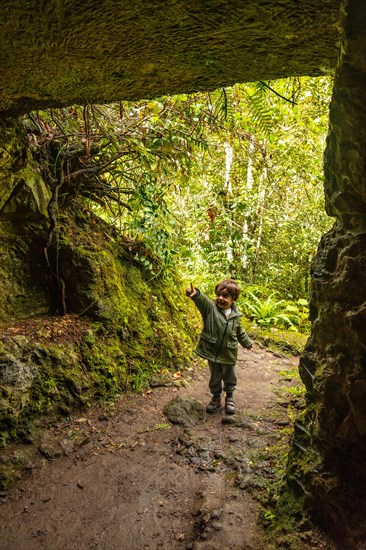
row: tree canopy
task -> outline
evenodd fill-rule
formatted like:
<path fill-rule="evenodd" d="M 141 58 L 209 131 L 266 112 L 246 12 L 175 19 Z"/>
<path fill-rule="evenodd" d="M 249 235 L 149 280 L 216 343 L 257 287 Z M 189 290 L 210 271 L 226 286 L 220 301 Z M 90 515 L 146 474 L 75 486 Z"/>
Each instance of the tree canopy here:
<path fill-rule="evenodd" d="M 131 239 L 143 240 L 149 253 L 135 257 L 151 272 L 151 277 L 166 276 L 173 270 L 203 286 L 225 276 L 235 277 L 251 289 L 264 288 L 287 300 L 307 298 L 310 262 L 320 237 L 332 224 L 324 211 L 322 157 L 328 122 L 328 112 L 332 83 L 330 78 L 303 78 L 244 84 L 209 92 L 109 105 L 88 105 L 31 113 L 25 117 L 34 155 L 42 162 L 44 179 L 51 184 L 57 208 L 77 198 Z M 154 263 L 154 258 L 159 258 L 159 268 Z"/>

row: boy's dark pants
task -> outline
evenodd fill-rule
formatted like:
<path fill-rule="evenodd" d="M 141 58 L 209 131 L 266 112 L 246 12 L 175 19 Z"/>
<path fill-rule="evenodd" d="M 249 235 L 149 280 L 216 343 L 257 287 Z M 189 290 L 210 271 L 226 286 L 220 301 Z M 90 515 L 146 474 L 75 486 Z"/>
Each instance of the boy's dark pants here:
<path fill-rule="evenodd" d="M 222 392 L 222 381 L 223 385 L 224 392 L 231 394 L 235 389 L 237 384 L 236 369 L 235 370 L 236 364 L 226 365 L 208 361 L 209 366 L 210 370 L 210 374 L 209 387 L 212 395 L 216 396 L 220 396 Z"/>

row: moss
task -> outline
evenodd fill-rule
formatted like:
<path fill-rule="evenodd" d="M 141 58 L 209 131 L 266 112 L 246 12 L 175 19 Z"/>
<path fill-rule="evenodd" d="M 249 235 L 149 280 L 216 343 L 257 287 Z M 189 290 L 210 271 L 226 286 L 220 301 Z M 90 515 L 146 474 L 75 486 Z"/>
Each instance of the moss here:
<path fill-rule="evenodd" d="M 0 490 L 4 491 L 7 489 L 14 479 L 16 474 L 17 469 L 13 466 L 4 464 L 0 464 Z"/>
<path fill-rule="evenodd" d="M 292 550 L 311 550 L 317 546 L 318 536 L 317 530 L 313 523 L 311 511 L 315 496 L 310 489 L 321 470 L 322 459 L 320 455 L 315 449 L 305 410 L 301 411 L 297 410 L 295 423 L 281 431 L 281 436 L 278 442 L 270 448 L 266 448 L 266 457 L 274 466 L 274 478 L 268 488 L 267 498 L 263 505 L 264 507 L 261 514 L 263 523 L 267 530 L 268 549 L 274 549 L 279 548 L 288 548 Z M 293 420 L 294 411 L 288 416 Z"/>
<path fill-rule="evenodd" d="M 4 337 L 0 338 L 0 360 L 6 367 L 6 372 L 15 373 L 12 381 L 0 378 L 2 401 L 0 412 L 0 428 L 3 444 L 18 438 L 28 441 L 32 439 L 33 423 L 39 418 L 51 415 L 68 415 L 74 408 L 87 407 L 97 400 L 114 401 L 122 392 L 146 388 L 152 375 L 162 370 L 179 370 L 188 365 L 193 352 L 196 329 L 196 312 L 191 310 L 178 280 L 170 281 L 151 277 L 134 259 L 136 246 L 142 253 L 144 244 L 127 242 L 110 227 L 87 211 L 76 201 L 60 212 L 60 224 L 48 252 L 51 268 L 46 277 L 44 258 L 36 258 L 30 251 L 25 233 L 18 241 L 16 223 L 7 224 L 8 246 L 3 243 L 0 253 L 6 249 L 9 278 L 4 273 L 4 279 L 9 281 L 9 289 L 0 288 L 6 298 L 0 306 L 0 320 L 3 319 Z M 32 240 L 41 251 L 47 238 L 47 224 L 33 223 L 32 228 Z M 50 316 L 52 303 L 61 310 L 66 304 L 67 316 Z M 14 307 L 10 310 L 6 305 L 9 297 L 15 288 Z M 20 273 L 18 283 L 10 277 L 12 271 Z M 32 292 L 30 288 L 34 278 L 39 279 Z M 34 318 L 25 317 L 27 310 L 35 314 Z M 48 303 L 44 296 L 53 294 Z M 23 296 L 27 297 L 23 305 Z"/>
<path fill-rule="evenodd" d="M 8 330 L 26 330 L 26 336 L 18 336 L 16 341 L 4 338 L 1 342 L 3 353 L 16 355 L 14 360 L 24 362 L 34 374 L 33 382 L 26 388 L 11 388 L 5 384 L 1 387 L 4 405 L 0 415 L 0 427 L 5 443 L 19 438 L 25 441 L 32 440 L 33 423 L 37 418 L 49 415 L 68 415 L 74 408 L 87 407 L 98 400 L 113 401 L 123 392 L 141 390 L 147 387 L 153 374 L 163 370 L 180 370 L 189 364 L 194 348 L 195 325 L 188 324 L 189 317 L 196 313 L 187 314 L 188 304 L 176 296 L 177 290 L 169 283 L 161 283 L 152 288 L 146 284 L 136 266 L 127 264 L 120 267 L 124 274 L 123 284 L 120 284 L 120 302 L 117 307 L 121 312 L 118 322 L 94 322 L 89 319 L 82 321 L 76 316 L 43 319 L 38 322 L 22 320 L 19 326 Z"/>
<path fill-rule="evenodd" d="M 308 335 L 296 331 L 292 331 L 284 329 L 270 328 L 263 328 L 252 324 L 248 321 L 242 323 L 251 337 L 271 350 L 287 354 L 291 356 L 296 355 L 300 355 L 302 352 L 308 339 Z"/>
<path fill-rule="evenodd" d="M 22 229 L 23 235 L 16 225 L 0 221 L 0 293 L 2 297 L 2 302 L 0 308 L 0 322 L 5 322 L 10 319 L 43 315 L 48 313 L 50 306 L 50 295 L 47 289 L 44 258 L 42 254 L 42 243 L 38 240 L 30 241 L 29 235 L 36 231 L 41 231 L 42 226 L 34 222 L 24 224 Z"/>

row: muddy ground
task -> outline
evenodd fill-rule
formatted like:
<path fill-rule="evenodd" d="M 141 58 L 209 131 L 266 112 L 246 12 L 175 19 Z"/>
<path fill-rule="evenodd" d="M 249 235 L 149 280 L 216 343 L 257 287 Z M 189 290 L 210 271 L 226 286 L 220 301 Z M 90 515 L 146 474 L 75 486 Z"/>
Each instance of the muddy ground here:
<path fill-rule="evenodd" d="M 67 421 L 50 427 L 36 444 L 29 448 L 22 477 L 7 491 L 0 494 L 0 550 L 7 550 L 138 550 L 142 549 L 245 550 L 263 550 L 269 547 L 259 520 L 262 499 L 273 476 L 272 463 L 265 458 L 264 450 L 279 441 L 288 424 L 287 407 L 290 394 L 284 389 L 294 382 L 282 372 L 292 370 L 298 362 L 297 358 L 286 358 L 257 347 L 252 351 L 241 351 L 238 364 L 237 415 L 227 418 L 223 411 L 209 415 L 200 412 L 194 417 L 176 419 L 186 424 L 171 424 L 164 413 L 164 406 L 179 396 L 178 403 L 206 404 L 210 397 L 207 386 L 208 371 L 193 368 L 181 377 L 178 372 L 173 380 L 155 380 L 154 386 L 144 394 L 123 396 L 113 408 L 95 407 Z M 334 547 L 319 534 L 315 533 L 309 547 L 329 549 Z M 15 464 L 24 453 L 24 446 L 11 448 Z"/>

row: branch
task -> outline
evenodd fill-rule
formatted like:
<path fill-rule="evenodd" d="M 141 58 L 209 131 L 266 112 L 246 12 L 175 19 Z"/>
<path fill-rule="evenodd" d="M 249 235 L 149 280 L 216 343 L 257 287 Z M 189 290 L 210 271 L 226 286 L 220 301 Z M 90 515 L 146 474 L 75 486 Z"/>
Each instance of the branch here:
<path fill-rule="evenodd" d="M 283 96 L 268 85 L 264 82 L 263 81 L 259 81 L 261 84 L 271 91 L 276 95 L 282 99 L 292 104 L 293 105 L 297 105 L 297 103 L 291 99 L 287 98 Z"/>

